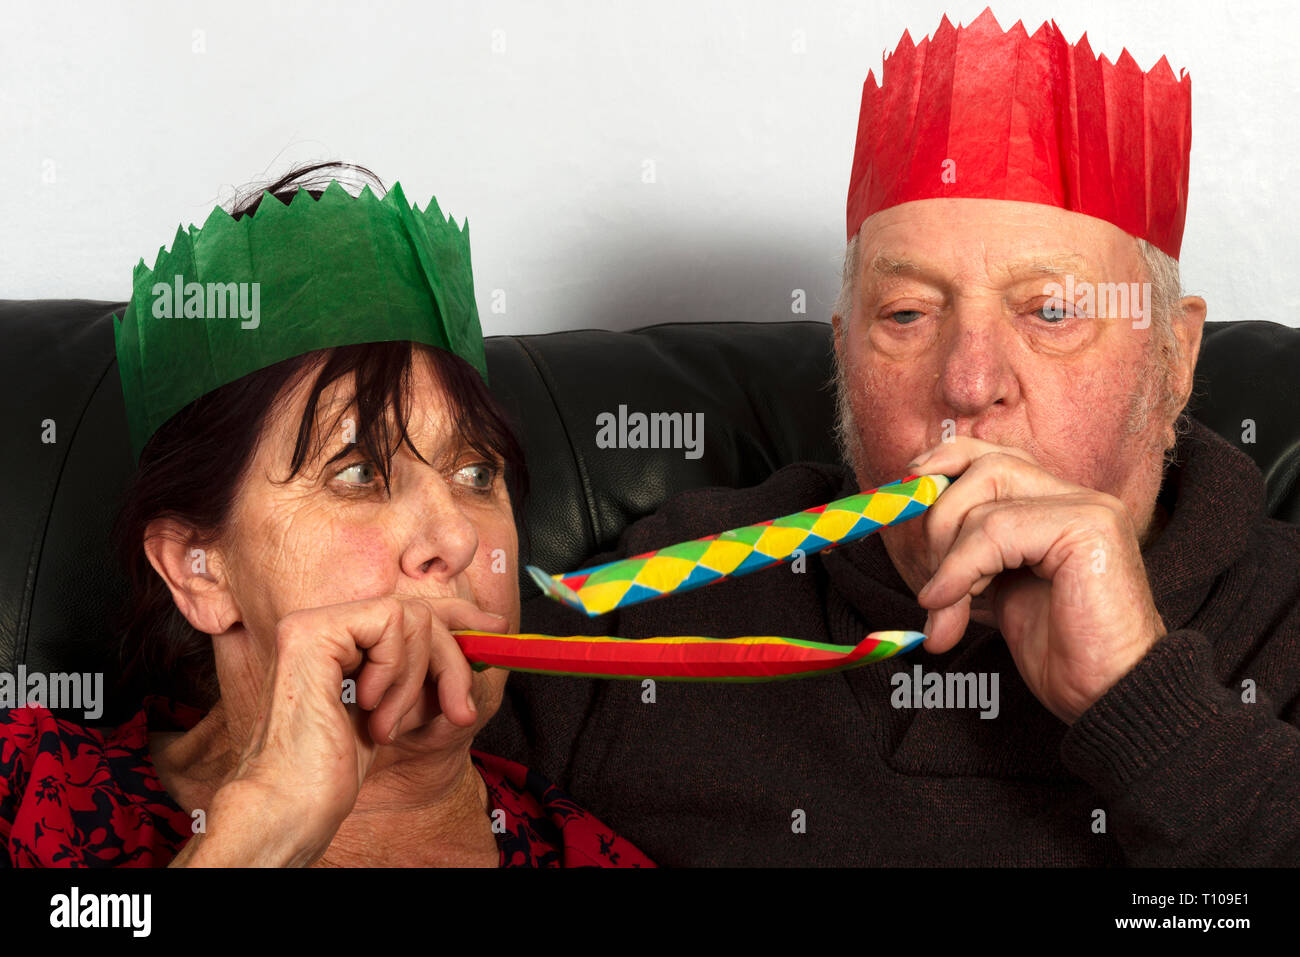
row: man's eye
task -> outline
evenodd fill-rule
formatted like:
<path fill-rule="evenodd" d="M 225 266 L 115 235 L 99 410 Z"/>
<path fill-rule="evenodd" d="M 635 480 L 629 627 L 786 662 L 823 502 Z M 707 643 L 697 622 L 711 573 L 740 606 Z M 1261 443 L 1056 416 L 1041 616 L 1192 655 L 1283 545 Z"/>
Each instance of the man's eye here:
<path fill-rule="evenodd" d="M 896 312 L 889 314 L 889 318 L 896 320 L 897 324 L 903 325 L 907 325 L 912 323 L 923 316 L 922 312 L 914 310 L 901 310 Z"/>
<path fill-rule="evenodd" d="M 372 463 L 366 462 L 359 462 L 348 466 L 336 473 L 335 478 L 348 484 L 362 486 L 372 484 L 378 476 L 378 471 Z"/>
<path fill-rule="evenodd" d="M 487 491 L 493 488 L 499 470 L 494 466 L 488 463 L 475 463 L 458 469 L 454 474 L 455 481 L 476 491 Z"/>
<path fill-rule="evenodd" d="M 1049 300 L 1033 311 L 1034 315 L 1052 324 L 1057 324 L 1072 317 L 1073 308 L 1060 300 Z"/>

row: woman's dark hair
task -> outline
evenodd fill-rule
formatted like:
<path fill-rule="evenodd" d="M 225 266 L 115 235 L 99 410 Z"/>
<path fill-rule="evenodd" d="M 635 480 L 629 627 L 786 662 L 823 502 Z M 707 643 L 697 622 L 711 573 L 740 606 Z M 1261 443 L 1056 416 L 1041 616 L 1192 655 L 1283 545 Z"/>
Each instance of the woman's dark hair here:
<path fill-rule="evenodd" d="M 522 449 L 502 410 L 473 366 L 447 351 L 407 342 L 383 342 L 319 350 L 263 368 L 200 397 L 160 427 L 145 445 L 114 531 L 117 552 L 126 572 L 130 597 L 121 619 L 123 683 L 131 694 L 161 693 L 206 710 L 219 698 L 211 637 L 194 629 L 176 607 L 169 589 L 147 559 L 144 546 L 146 530 L 153 520 L 171 518 L 197 531 L 196 546 L 220 538 L 269 413 L 278 400 L 315 372 L 285 480 L 293 478 L 316 456 L 325 438 L 316 430 L 320 395 L 336 380 L 353 378 L 356 446 L 339 451 L 330 462 L 361 449 L 388 485 L 392 456 L 403 442 L 419 457 L 407 433 L 414 349 L 426 355 L 444 390 L 453 427 L 467 447 L 487 459 L 503 463 L 517 523 L 528 484 Z M 286 205 L 301 187 L 318 199 L 330 180 L 358 173 L 382 194 L 384 184 L 367 168 L 339 163 L 322 163 L 297 168 L 270 185 L 252 190 L 234 201 L 230 214 L 237 220 L 256 211 L 265 191 Z"/>

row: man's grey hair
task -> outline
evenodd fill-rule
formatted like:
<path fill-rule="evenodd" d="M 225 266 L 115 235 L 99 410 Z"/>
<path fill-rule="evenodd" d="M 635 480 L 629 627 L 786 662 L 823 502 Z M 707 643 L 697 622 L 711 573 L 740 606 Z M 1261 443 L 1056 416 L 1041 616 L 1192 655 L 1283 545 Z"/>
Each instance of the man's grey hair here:
<path fill-rule="evenodd" d="M 1169 466 L 1178 438 L 1189 430 L 1191 424 L 1183 410 L 1191 396 L 1178 391 L 1174 374 L 1183 360 L 1179 341 L 1173 329 L 1174 312 L 1183 295 L 1178 261 L 1143 239 L 1137 239 L 1138 248 L 1151 288 L 1151 343 L 1147 352 L 1147 364 L 1142 379 L 1154 382 L 1146 397 L 1136 397 L 1125 422 L 1121 424 L 1122 435 L 1136 435 L 1146 430 L 1153 414 L 1170 423 L 1164 442 L 1165 466 Z M 836 436 L 843 461 L 850 466 L 854 464 L 850 452 L 856 437 L 846 380 L 836 353 L 831 385 L 835 389 L 837 405 Z M 861 269 L 859 239 L 855 235 L 845 250 L 840 293 L 833 307 L 845 330 L 855 304 L 857 279 Z"/>

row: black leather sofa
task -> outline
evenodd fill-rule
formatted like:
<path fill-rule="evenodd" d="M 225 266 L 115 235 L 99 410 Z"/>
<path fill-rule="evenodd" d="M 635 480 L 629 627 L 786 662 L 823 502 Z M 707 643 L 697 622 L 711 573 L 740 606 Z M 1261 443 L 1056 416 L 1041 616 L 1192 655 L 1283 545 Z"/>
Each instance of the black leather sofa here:
<path fill-rule="evenodd" d="M 553 571 L 567 570 L 615 542 L 624 527 L 681 489 L 709 485 L 748 486 L 790 461 L 834 459 L 829 327 L 825 322 L 664 324 L 630 332 L 581 331 L 490 338 L 486 347 L 491 381 L 518 424 L 533 479 L 526 510 L 526 551 L 532 562 Z M 103 671 L 110 686 L 117 674 L 116 641 L 110 625 L 123 596 L 123 583 L 109 549 L 109 529 L 132 466 L 114 352 L 111 316 L 125 304 L 77 300 L 0 301 L 0 382 L 4 383 L 3 547 L 0 551 L 0 670 Z M 1199 363 L 1193 414 L 1253 457 L 1266 478 L 1270 515 L 1300 525 L 1300 330 L 1264 320 L 1208 324 Z M 596 417 L 622 405 L 633 411 L 704 413 L 704 455 L 691 459 L 681 450 L 598 449 Z M 102 722 L 121 720 L 138 704 L 109 696 Z M 1256 422 L 1256 442 L 1241 444 L 1244 419 Z M 53 421 L 55 442 L 41 440 Z"/>

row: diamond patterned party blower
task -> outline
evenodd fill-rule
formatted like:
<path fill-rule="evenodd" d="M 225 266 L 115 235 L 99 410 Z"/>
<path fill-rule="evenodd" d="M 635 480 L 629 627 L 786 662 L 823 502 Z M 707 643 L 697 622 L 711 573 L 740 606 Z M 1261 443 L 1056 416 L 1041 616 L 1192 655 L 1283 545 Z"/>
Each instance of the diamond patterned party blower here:
<path fill-rule="evenodd" d="M 611 563 L 552 576 L 531 565 L 526 568 L 543 593 L 592 617 L 653 599 L 690 590 L 791 560 L 798 553 L 809 554 L 862 538 L 882 527 L 905 521 L 926 511 L 949 485 L 949 479 L 941 475 L 912 476 L 805 511 L 686 542 Z"/>

